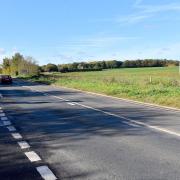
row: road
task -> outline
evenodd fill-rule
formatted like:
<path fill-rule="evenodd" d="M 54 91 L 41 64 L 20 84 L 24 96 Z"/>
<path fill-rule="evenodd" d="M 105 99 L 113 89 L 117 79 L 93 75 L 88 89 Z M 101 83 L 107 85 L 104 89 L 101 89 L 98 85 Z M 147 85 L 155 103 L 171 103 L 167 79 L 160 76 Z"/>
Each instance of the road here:
<path fill-rule="evenodd" d="M 46 179 L 50 180 L 57 179 L 74 179 L 80 180 L 84 179 L 93 180 L 180 180 L 180 111 L 172 110 L 158 107 L 148 106 L 108 97 L 95 95 L 73 90 L 45 85 L 15 80 L 14 85 L 0 85 L 1 102 L 0 107 L 1 107 L 0 114 L 1 118 L 0 127 L 0 179 L 21 180 L 31 179 L 35 180 Z"/>

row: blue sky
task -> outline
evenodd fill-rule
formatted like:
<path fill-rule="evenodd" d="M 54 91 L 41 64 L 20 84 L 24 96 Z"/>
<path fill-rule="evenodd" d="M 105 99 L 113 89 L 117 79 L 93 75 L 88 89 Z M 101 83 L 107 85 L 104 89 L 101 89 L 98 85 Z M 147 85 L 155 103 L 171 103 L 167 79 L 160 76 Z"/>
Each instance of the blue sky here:
<path fill-rule="evenodd" d="M 76 61 L 85 61 L 109 59 L 116 59 L 121 60 L 143 58 L 158 58 L 179 59 L 180 55 L 180 0 L 0 0 L 0 60 L 6 56 L 10 56 L 17 51 L 27 56 L 32 56 L 41 64 L 45 64 L 50 62 L 58 64 L 65 63 L 70 63 Z"/>

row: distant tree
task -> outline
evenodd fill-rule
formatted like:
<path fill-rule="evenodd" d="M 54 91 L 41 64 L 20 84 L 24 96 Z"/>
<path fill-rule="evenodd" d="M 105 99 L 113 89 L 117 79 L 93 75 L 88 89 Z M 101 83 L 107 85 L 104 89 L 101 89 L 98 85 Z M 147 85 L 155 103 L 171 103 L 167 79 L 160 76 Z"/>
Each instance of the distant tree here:
<path fill-rule="evenodd" d="M 49 65 L 48 63 L 45 67 L 45 71 L 48 72 L 57 72 L 58 70 L 58 69 L 57 65 L 49 63 Z"/>

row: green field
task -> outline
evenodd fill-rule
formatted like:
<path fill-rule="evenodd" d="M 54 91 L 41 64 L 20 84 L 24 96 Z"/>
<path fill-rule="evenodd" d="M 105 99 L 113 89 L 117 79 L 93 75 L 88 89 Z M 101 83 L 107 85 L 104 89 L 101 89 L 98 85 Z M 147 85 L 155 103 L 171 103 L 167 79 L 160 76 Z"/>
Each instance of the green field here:
<path fill-rule="evenodd" d="M 46 83 L 69 87 L 88 91 L 101 93 L 104 94 L 119 97 L 131 99 L 146 102 L 164 105 L 174 107 L 180 108 L 180 76 L 178 71 L 178 67 L 167 67 L 163 68 L 127 68 L 107 70 L 95 72 L 84 72 L 62 73 L 55 73 L 47 74 L 38 78 L 34 79 L 35 81 L 46 82 Z"/>

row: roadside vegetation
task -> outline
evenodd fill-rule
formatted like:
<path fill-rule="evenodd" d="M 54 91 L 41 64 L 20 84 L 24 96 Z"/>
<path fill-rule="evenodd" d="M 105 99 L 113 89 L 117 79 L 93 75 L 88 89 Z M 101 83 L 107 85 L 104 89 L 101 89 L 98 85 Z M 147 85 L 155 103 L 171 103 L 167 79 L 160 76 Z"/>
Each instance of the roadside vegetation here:
<path fill-rule="evenodd" d="M 58 72 L 48 73 L 44 73 L 39 76 L 31 78 L 25 78 L 36 82 L 40 82 L 48 84 L 52 84 L 62 86 L 88 91 L 100 93 L 117 97 L 126 98 L 140 101 L 145 102 L 152 103 L 174 107 L 180 108 L 180 76 L 178 72 L 178 67 L 152 67 L 150 68 L 127 68 L 106 70 L 94 72 L 80 72 L 62 73 Z"/>

